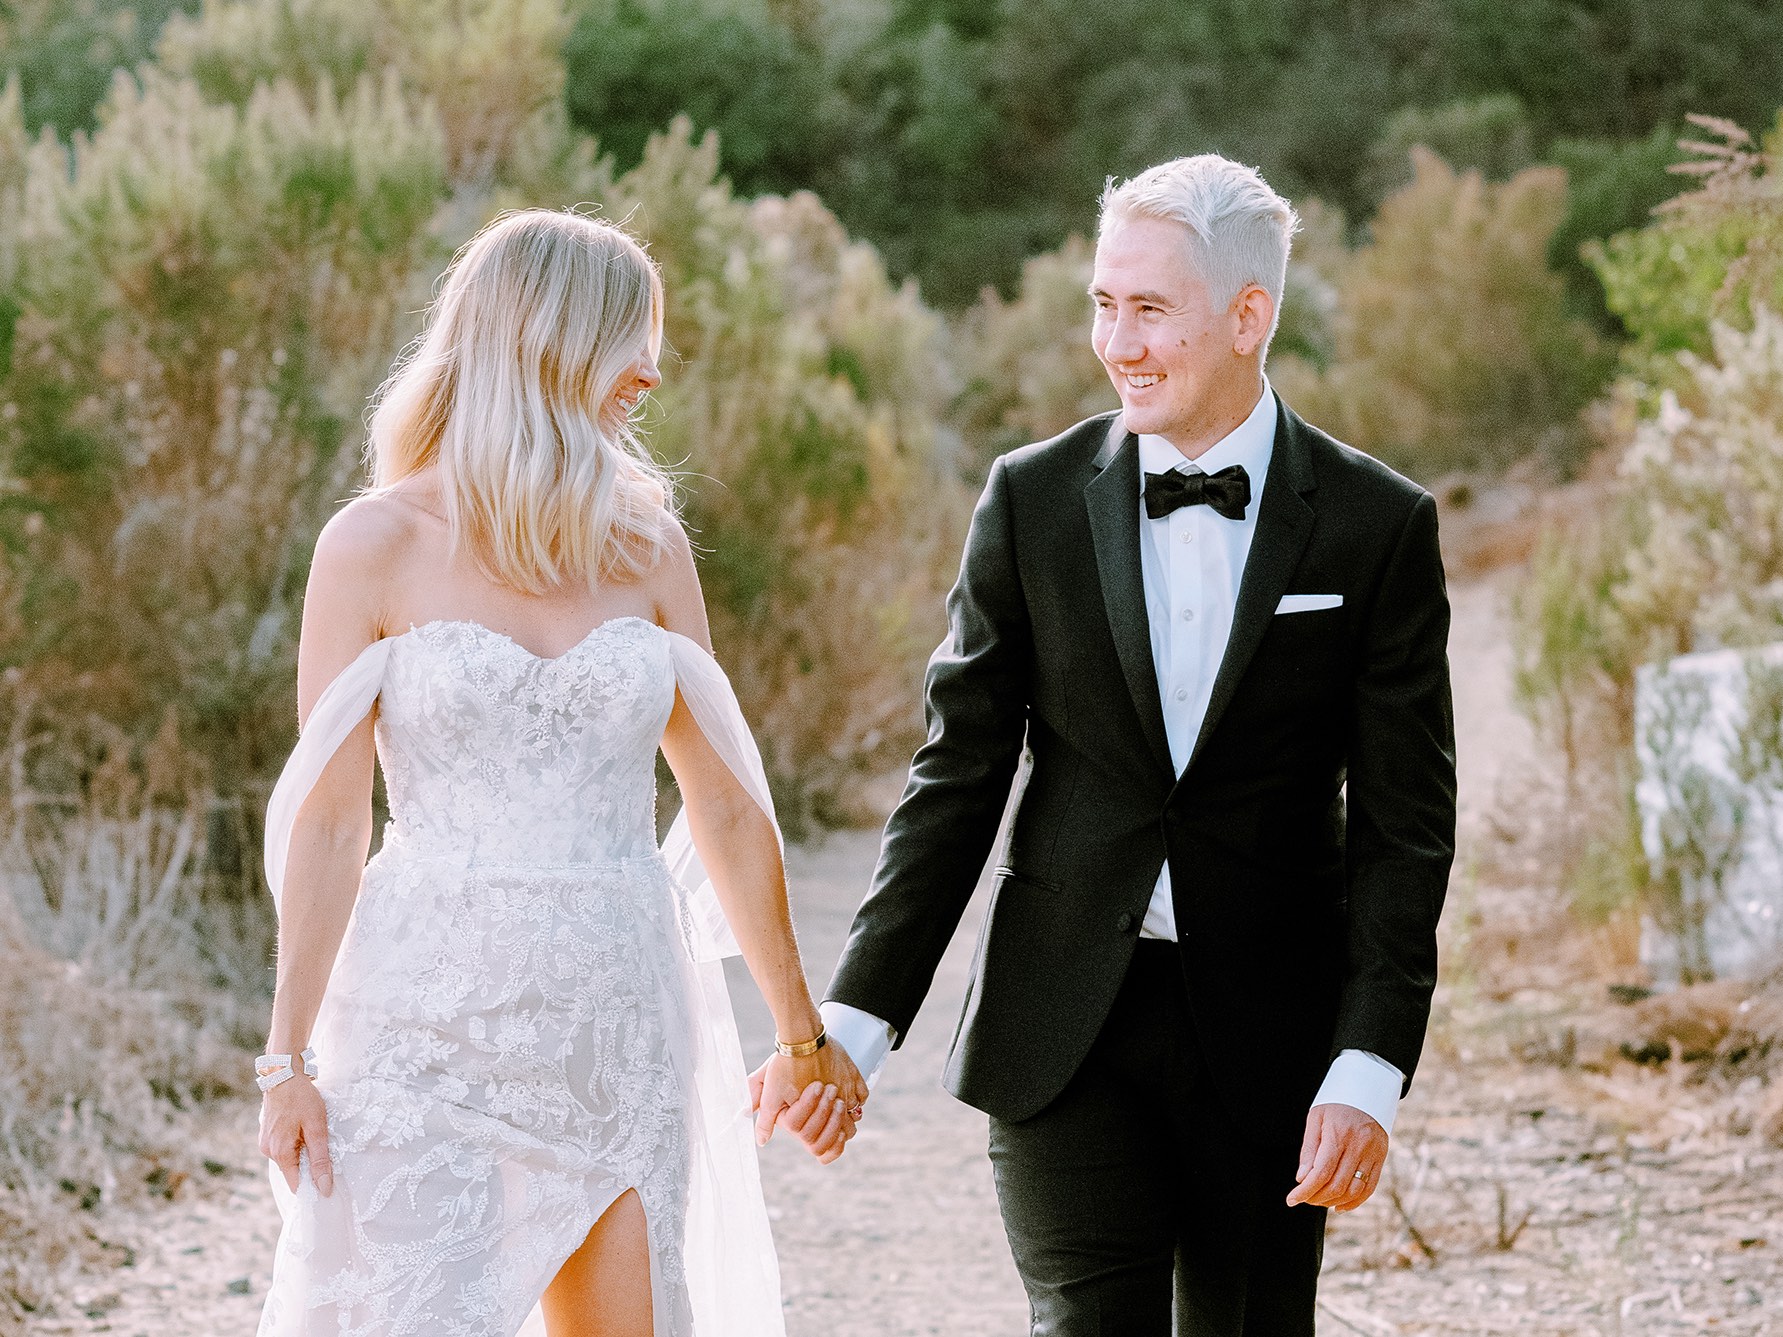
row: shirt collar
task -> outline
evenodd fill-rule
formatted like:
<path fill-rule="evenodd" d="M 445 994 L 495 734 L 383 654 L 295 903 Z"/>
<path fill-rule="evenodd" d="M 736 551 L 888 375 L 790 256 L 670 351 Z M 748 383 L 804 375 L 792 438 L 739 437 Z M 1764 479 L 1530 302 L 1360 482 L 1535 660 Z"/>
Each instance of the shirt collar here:
<path fill-rule="evenodd" d="M 1141 473 L 1161 473 L 1173 469 L 1196 470 L 1213 473 L 1232 465 L 1242 465 L 1250 476 L 1254 495 L 1260 495 L 1261 483 L 1271 459 L 1277 424 L 1277 404 L 1271 387 L 1265 375 L 1261 396 L 1250 414 L 1239 426 L 1193 461 L 1188 461 L 1176 447 L 1160 436 L 1141 434 L 1138 438 Z"/>

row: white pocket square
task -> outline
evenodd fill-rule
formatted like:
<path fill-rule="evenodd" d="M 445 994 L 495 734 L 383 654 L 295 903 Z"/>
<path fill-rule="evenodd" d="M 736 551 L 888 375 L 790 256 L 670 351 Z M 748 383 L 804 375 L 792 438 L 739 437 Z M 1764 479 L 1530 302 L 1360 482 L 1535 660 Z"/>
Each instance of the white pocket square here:
<path fill-rule="evenodd" d="M 1335 594 L 1289 594 L 1282 597 L 1276 611 L 1278 615 L 1282 614 L 1330 609 L 1340 607 L 1343 602 L 1343 595 Z"/>

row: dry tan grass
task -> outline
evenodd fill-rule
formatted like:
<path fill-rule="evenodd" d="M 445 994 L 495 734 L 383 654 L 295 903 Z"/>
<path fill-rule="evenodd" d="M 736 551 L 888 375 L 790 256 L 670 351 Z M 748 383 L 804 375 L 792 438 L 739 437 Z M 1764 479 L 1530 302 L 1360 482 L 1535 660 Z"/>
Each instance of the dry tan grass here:
<path fill-rule="evenodd" d="M 206 911 L 198 892 L 201 849 L 194 816 L 151 812 L 124 821 L 80 816 L 29 835 L 16 823 L 0 849 L 0 1325 L 67 1304 L 82 1276 L 130 1262 L 129 1251 L 106 1240 L 111 1212 L 177 1196 L 225 1168 L 192 1143 L 191 1131 L 207 1105 L 250 1089 L 248 1061 L 262 1008 L 242 961 L 253 959 L 257 912 Z"/>

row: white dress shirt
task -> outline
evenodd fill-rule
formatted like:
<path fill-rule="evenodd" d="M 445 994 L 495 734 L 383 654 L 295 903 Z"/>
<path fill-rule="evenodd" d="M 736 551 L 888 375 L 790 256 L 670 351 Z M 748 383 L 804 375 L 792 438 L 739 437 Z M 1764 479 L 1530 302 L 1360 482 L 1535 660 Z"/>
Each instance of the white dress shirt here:
<path fill-rule="evenodd" d="M 1141 475 L 1171 471 L 1215 473 L 1234 464 L 1243 466 L 1250 478 L 1252 500 L 1241 520 L 1229 520 L 1204 504 L 1183 506 L 1157 521 L 1146 516 L 1142 496 L 1134 498 L 1140 514 L 1142 574 L 1152 651 L 1171 756 L 1179 775 L 1187 765 L 1209 705 L 1213 684 L 1228 642 L 1239 586 L 1251 544 L 1273 448 L 1277 419 L 1277 402 L 1265 381 L 1260 399 L 1244 422 L 1192 462 L 1162 437 L 1140 435 L 1138 442 Z M 1334 1061 L 1313 1104 L 1340 1103 L 1362 1110 L 1391 1132 L 1403 1078 L 1398 1069 L 1364 1050 L 1344 1050 Z M 875 1079 L 895 1036 L 880 1018 L 831 1000 L 820 1007 L 827 1033 L 846 1049 L 870 1084 Z M 1162 868 L 1141 927 L 1141 937 L 1177 940 L 1168 863 Z"/>

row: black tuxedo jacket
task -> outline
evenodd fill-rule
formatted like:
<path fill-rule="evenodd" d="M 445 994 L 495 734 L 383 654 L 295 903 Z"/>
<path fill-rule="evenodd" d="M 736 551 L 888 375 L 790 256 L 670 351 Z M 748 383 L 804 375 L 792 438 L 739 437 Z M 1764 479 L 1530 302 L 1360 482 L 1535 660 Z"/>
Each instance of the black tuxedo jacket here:
<path fill-rule="evenodd" d="M 1063 1090 L 1097 1035 L 1128 965 L 1161 864 L 1168 858 L 1195 1033 L 1229 1112 L 1255 1132 L 1296 1140 L 1329 1060 L 1343 1047 L 1371 1050 L 1411 1077 L 1421 1048 L 1436 971 L 1435 930 L 1453 854 L 1455 782 L 1446 641 L 1449 617 L 1432 497 L 1373 459 L 1333 440 L 1283 406 L 1227 648 L 1191 761 L 1179 776 L 1171 761 L 1151 651 L 1141 572 L 1137 439 L 1109 414 L 998 459 L 973 517 L 959 578 L 949 598 L 950 631 L 926 671 L 927 742 L 919 749 L 828 996 L 878 1016 L 906 1035 L 985 863 L 1019 768 L 1024 777 L 945 1077 L 954 1095 L 1006 1121 L 1034 1115 Z M 1341 608 L 1277 614 L 1287 593 L 1342 594 Z"/>

